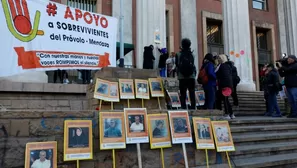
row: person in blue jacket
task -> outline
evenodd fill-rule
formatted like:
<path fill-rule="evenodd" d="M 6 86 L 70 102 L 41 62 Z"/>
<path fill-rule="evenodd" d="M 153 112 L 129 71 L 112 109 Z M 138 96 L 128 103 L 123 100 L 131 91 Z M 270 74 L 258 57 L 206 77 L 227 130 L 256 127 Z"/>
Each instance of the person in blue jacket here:
<path fill-rule="evenodd" d="M 204 108 L 207 109 L 214 109 L 215 104 L 216 84 L 216 75 L 215 71 L 214 58 L 212 54 L 209 53 L 205 55 L 201 69 L 205 69 L 208 79 L 208 80 L 207 84 L 204 84 L 203 87 L 205 94 L 205 101 Z"/>

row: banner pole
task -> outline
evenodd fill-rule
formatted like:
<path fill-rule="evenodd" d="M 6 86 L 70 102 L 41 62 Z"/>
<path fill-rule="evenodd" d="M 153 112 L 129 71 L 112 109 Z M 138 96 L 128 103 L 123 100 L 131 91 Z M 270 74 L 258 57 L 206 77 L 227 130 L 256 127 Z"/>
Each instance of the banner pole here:
<path fill-rule="evenodd" d="M 209 164 L 208 151 L 209 150 L 205 149 L 206 156 L 206 160 L 207 168 L 209 168 Z"/>
<path fill-rule="evenodd" d="M 232 167 L 229 156 L 228 152 L 226 150 L 227 161 L 228 159 L 229 168 L 233 168 Z"/>
<path fill-rule="evenodd" d="M 141 168 L 142 168 L 141 152 L 140 145 L 141 144 L 137 143 L 137 149 L 138 163 L 138 167 Z"/>
<path fill-rule="evenodd" d="M 188 163 L 187 155 L 185 143 L 182 143 L 183 152 L 184 156 L 185 168 L 189 168 Z"/>
<path fill-rule="evenodd" d="M 114 110 L 113 103 L 112 101 L 111 104 L 111 110 Z"/>
<path fill-rule="evenodd" d="M 113 161 L 113 168 L 116 168 L 116 164 L 115 155 L 115 151 L 116 150 L 112 149 Z"/>
<path fill-rule="evenodd" d="M 127 100 L 128 108 L 130 108 L 130 102 L 128 98 Z"/>
<path fill-rule="evenodd" d="M 160 111 L 161 109 L 160 98 L 158 96 L 157 99 L 158 97 L 158 103 Z"/>
<path fill-rule="evenodd" d="M 101 110 L 102 104 L 102 100 L 100 98 L 99 106 L 99 110 Z"/>
<path fill-rule="evenodd" d="M 142 108 L 144 108 L 144 99 L 142 99 Z"/>
<path fill-rule="evenodd" d="M 162 168 L 165 168 L 164 155 L 163 148 L 161 148 L 161 158 L 162 164 Z"/>
<path fill-rule="evenodd" d="M 77 160 L 77 168 L 79 168 L 79 160 Z"/>

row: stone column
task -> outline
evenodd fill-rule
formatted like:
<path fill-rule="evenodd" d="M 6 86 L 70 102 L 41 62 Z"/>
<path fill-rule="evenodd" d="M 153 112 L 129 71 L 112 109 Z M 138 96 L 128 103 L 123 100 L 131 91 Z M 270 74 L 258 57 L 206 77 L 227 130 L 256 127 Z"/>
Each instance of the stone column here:
<path fill-rule="evenodd" d="M 192 44 L 191 46 L 191 50 L 192 48 L 195 59 L 195 64 L 197 71 L 197 75 L 198 73 L 199 66 L 198 59 L 198 47 L 197 20 L 196 8 L 197 8 L 196 4 L 196 0 L 180 0 L 181 22 L 181 38 L 188 38 L 190 39 Z"/>
<path fill-rule="evenodd" d="M 156 69 L 159 61 L 159 57 L 160 55 L 156 48 L 157 46 L 161 48 L 166 47 L 166 21 L 165 17 L 166 13 L 166 7 L 165 0 L 137 0 L 136 3 L 137 8 L 136 17 L 137 30 L 136 58 L 137 56 L 136 61 L 137 68 L 143 68 L 143 55 L 144 47 L 152 44 L 155 46 L 154 55 L 156 58 L 154 66 Z M 161 44 L 155 44 L 154 39 L 154 35 L 157 30 L 160 34 L 161 38 Z"/>
<path fill-rule="evenodd" d="M 279 54 L 286 53 L 288 52 L 287 47 L 287 33 L 286 20 L 287 18 L 285 14 L 285 9 L 284 0 L 277 0 L 277 6 L 278 22 L 279 29 L 280 45 L 280 53 L 276 53 Z"/>
<path fill-rule="evenodd" d="M 286 29 L 285 28 L 286 33 L 287 45 L 287 51 L 289 56 L 291 54 L 296 55 L 297 53 L 297 1 L 295 0 L 285 0 L 283 1 L 284 5 L 284 11 L 285 17 L 284 17 Z"/>
<path fill-rule="evenodd" d="M 132 0 L 124 0 L 124 22 L 124 43 L 126 43 L 133 44 L 132 31 Z M 118 18 L 119 24 L 118 22 L 118 27 L 117 42 L 121 41 L 120 40 L 120 0 L 113 0 L 112 3 L 112 16 Z M 133 51 L 125 55 L 125 65 L 132 65 L 133 61 L 132 60 Z"/>
<path fill-rule="evenodd" d="M 255 91 L 256 89 L 255 84 L 253 80 L 253 73 L 251 55 L 251 43 L 250 28 L 249 9 L 249 5 L 248 0 L 222 0 L 223 16 L 224 43 L 224 50 L 227 55 L 229 55 L 231 60 L 234 61 L 238 71 L 238 75 L 240 76 L 241 80 L 240 84 L 238 86 L 237 90 L 244 91 Z"/>

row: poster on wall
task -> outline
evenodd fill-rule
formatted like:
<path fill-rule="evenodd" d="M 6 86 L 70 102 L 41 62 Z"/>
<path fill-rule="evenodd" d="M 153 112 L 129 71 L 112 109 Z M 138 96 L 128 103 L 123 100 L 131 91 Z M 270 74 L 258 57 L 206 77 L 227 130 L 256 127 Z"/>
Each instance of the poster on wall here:
<path fill-rule="evenodd" d="M 204 91 L 195 91 L 196 102 L 196 106 L 203 106 L 205 103 L 205 95 Z"/>
<path fill-rule="evenodd" d="M 93 149 L 92 128 L 92 120 L 65 120 L 64 125 L 64 161 L 84 160 L 93 159 Z"/>
<path fill-rule="evenodd" d="M 133 79 L 119 79 L 120 93 L 120 98 L 123 99 L 135 99 L 134 90 L 134 84 Z"/>
<path fill-rule="evenodd" d="M 169 124 L 168 119 L 168 115 L 166 114 L 150 114 L 149 116 L 148 114 L 149 131 L 150 139 L 150 143 L 151 149 L 172 147 L 171 146 L 171 141 Z"/>
<path fill-rule="evenodd" d="M 125 130 L 124 121 L 125 123 L 124 116 L 124 112 L 100 112 L 100 148 L 101 150 L 114 149 L 121 149 L 126 148 Z"/>
<path fill-rule="evenodd" d="M 162 83 L 162 79 L 160 78 L 149 78 L 149 82 L 151 94 L 152 97 L 164 97 L 164 89 Z"/>
<path fill-rule="evenodd" d="M 97 78 L 96 81 L 94 92 L 94 98 L 103 100 L 108 101 L 109 97 L 109 81 L 104 80 Z"/>
<path fill-rule="evenodd" d="M 197 149 L 215 149 L 214 141 L 212 131 L 211 122 L 209 118 L 205 118 L 193 117 L 193 123 L 195 136 L 196 144 Z"/>
<path fill-rule="evenodd" d="M 135 79 L 135 86 L 136 98 L 141 99 L 149 99 L 150 97 L 149 98 L 149 93 L 148 80 L 145 80 Z"/>
<path fill-rule="evenodd" d="M 181 106 L 180 98 L 178 93 L 176 92 L 168 92 L 169 98 L 170 96 L 171 106 L 175 108 L 180 108 Z"/>
<path fill-rule="evenodd" d="M 193 142 L 192 137 L 190 123 L 188 113 L 188 111 L 168 111 L 170 123 L 171 132 L 172 142 L 174 144 L 188 143 L 192 143 Z"/>
<path fill-rule="evenodd" d="M 231 151 L 235 151 L 235 149 L 232 136 L 231 133 L 228 121 L 212 121 L 212 126 L 215 139 L 216 147 L 217 151 L 220 152 Z"/>
<path fill-rule="evenodd" d="M 109 82 L 109 94 L 108 101 L 113 102 L 118 102 L 120 101 L 119 97 L 118 82 Z"/>
<path fill-rule="evenodd" d="M 56 2 L 40 0 L 2 0 L 0 6 L 0 21 L 2 26 L 0 28 L 0 36 L 10 42 L 1 44 L 1 60 L 6 60 L 0 62 L 0 77 L 13 75 L 32 70 L 42 71 L 62 69 L 88 69 L 93 70 L 109 66 L 116 67 L 116 49 L 117 27 L 117 19 L 113 17 L 103 15 L 96 13 L 89 12 L 67 6 Z"/>
<path fill-rule="evenodd" d="M 148 133 L 147 114 L 146 108 L 125 108 L 124 110 L 125 114 L 125 118 L 126 138 L 126 143 L 129 144 L 143 143 L 147 143 L 149 142 Z"/>
<path fill-rule="evenodd" d="M 47 142 L 36 142 L 28 143 L 26 144 L 25 161 L 25 168 L 40 168 L 44 167 L 49 168 L 57 168 L 57 142 L 55 141 L 51 141 Z"/>

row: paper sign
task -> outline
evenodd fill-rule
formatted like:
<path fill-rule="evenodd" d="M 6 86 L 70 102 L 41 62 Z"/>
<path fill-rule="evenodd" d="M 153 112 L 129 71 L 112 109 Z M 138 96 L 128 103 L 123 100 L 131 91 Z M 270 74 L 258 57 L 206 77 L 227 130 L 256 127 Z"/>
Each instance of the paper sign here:
<path fill-rule="evenodd" d="M 193 117 L 193 123 L 195 136 L 196 144 L 197 149 L 215 149 L 214 141 L 212 131 L 211 122 L 209 118 L 205 118 Z"/>
<path fill-rule="evenodd" d="M 170 96 L 171 106 L 175 108 L 180 108 L 181 106 L 180 97 L 179 99 L 179 94 L 176 92 L 168 92 L 169 98 Z"/>
<path fill-rule="evenodd" d="M 149 78 L 149 80 L 151 95 L 153 97 L 164 97 L 164 89 L 162 83 L 162 79 L 160 78 Z"/>
<path fill-rule="evenodd" d="M 228 121 L 212 121 L 212 126 L 215 139 L 217 151 L 220 152 L 231 151 L 235 151 L 235 149 L 232 136 L 231 133 Z"/>
<path fill-rule="evenodd" d="M 149 96 L 149 92 L 148 81 L 146 80 L 135 79 L 135 86 L 136 94 L 136 98 L 141 99 L 147 99 L 151 98 Z"/>
<path fill-rule="evenodd" d="M 205 103 L 205 95 L 204 91 L 195 91 L 196 101 L 196 106 L 203 106 Z"/>
<path fill-rule="evenodd" d="M 122 99 L 135 99 L 134 90 L 134 84 L 133 79 L 119 79 L 120 93 L 121 100 Z"/>
<path fill-rule="evenodd" d="M 190 143 L 192 143 L 193 142 L 192 137 L 190 123 L 188 113 L 188 111 L 168 111 L 169 115 L 171 131 L 172 141 L 173 144 Z"/>

